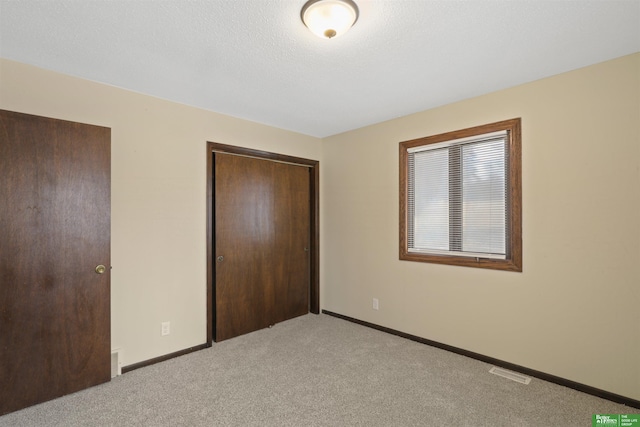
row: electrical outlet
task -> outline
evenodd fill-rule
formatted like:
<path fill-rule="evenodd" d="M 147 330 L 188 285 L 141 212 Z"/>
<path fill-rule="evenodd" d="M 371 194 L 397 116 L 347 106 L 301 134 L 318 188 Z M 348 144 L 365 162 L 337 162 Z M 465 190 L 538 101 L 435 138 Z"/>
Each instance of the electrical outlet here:
<path fill-rule="evenodd" d="M 379 300 L 377 298 L 373 298 L 372 307 L 375 310 L 379 310 Z"/>
<path fill-rule="evenodd" d="M 164 336 L 169 335 L 170 333 L 170 322 L 162 322 L 161 327 L 161 335 Z"/>

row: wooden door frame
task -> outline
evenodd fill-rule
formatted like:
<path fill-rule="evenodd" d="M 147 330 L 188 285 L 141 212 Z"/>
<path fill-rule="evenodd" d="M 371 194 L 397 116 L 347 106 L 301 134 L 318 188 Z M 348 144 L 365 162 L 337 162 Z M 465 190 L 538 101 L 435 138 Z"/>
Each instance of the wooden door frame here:
<path fill-rule="evenodd" d="M 207 223 L 206 227 L 207 255 L 207 289 L 206 293 L 207 303 L 207 344 L 211 343 L 213 339 L 213 287 L 214 283 L 213 252 L 214 235 L 213 222 L 214 211 L 213 206 L 214 199 L 213 176 L 213 152 L 245 156 L 272 161 L 283 162 L 303 166 L 310 168 L 310 276 L 309 303 L 309 312 L 316 314 L 320 314 L 319 285 L 319 172 L 319 161 L 241 147 L 211 142 L 207 142 Z"/>

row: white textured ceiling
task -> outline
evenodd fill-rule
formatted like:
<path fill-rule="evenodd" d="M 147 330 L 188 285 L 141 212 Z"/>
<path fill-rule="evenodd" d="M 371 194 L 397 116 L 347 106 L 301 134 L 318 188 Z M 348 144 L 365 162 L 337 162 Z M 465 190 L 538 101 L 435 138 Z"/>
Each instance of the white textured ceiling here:
<path fill-rule="evenodd" d="M 360 8 L 360 19 L 347 35 L 329 41 L 310 34 L 299 18 L 304 0 L 45 0 L 0 0 L 0 56 L 13 60 L 174 101 L 318 137 L 324 137 L 640 51 L 640 0 L 552 1 L 356 0 Z"/>

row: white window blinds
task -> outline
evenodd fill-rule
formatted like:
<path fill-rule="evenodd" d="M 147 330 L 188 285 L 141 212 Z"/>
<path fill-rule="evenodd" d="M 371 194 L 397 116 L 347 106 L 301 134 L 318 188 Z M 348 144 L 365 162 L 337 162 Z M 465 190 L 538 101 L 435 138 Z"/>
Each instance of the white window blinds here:
<path fill-rule="evenodd" d="M 505 259 L 508 236 L 507 230 L 508 218 L 508 167 L 507 130 L 472 137 L 416 147 L 408 149 L 408 252 Z"/>

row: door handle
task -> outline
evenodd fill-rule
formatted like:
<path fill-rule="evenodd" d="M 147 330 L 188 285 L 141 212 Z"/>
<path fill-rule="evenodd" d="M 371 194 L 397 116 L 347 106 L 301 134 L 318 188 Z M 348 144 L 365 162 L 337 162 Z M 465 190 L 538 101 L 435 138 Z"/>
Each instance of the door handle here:
<path fill-rule="evenodd" d="M 95 272 L 98 274 L 102 274 L 106 271 L 106 267 L 103 265 L 98 265 L 97 267 L 96 265 Z"/>
<path fill-rule="evenodd" d="M 224 259 L 224 257 L 223 256 L 219 256 L 218 255 L 217 260 L 219 263 L 223 261 Z"/>

